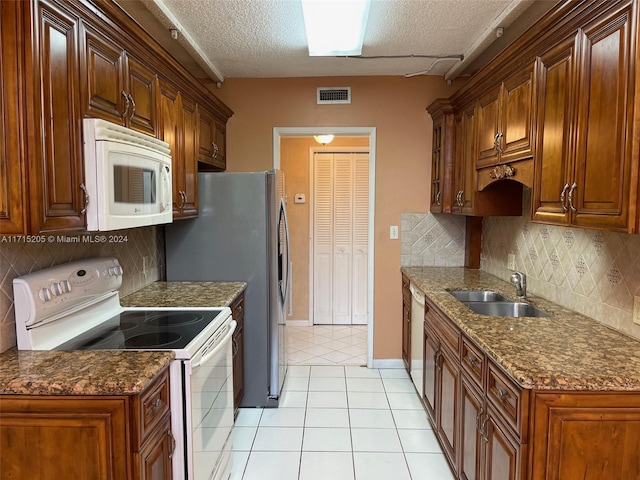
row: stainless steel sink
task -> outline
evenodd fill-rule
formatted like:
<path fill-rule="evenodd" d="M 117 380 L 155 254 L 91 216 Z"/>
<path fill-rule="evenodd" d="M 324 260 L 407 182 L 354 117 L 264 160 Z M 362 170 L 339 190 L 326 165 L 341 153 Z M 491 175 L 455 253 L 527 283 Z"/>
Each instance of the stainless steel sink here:
<path fill-rule="evenodd" d="M 550 314 L 538 308 L 526 303 L 507 301 L 497 302 L 479 301 L 477 302 L 472 301 L 468 302 L 463 302 L 468 308 L 475 312 L 483 315 L 499 317 L 549 317 Z"/>
<path fill-rule="evenodd" d="M 485 290 L 456 290 L 448 292 L 457 299 L 462 302 L 498 302 L 511 301 L 506 297 L 501 294 L 497 293 L 493 291 Z"/>

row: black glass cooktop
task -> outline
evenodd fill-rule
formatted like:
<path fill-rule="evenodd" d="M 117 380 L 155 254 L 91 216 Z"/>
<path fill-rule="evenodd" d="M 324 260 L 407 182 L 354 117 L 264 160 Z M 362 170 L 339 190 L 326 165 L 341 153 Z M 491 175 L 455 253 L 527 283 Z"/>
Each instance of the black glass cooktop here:
<path fill-rule="evenodd" d="M 56 350 L 143 349 L 184 349 L 222 310 L 212 309 L 205 310 L 126 310 L 82 334 L 57 347 Z"/>

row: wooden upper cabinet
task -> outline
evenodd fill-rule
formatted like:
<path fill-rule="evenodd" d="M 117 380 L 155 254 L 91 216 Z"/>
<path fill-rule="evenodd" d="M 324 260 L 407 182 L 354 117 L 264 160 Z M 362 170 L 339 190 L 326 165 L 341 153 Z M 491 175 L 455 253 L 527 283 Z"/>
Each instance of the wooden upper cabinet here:
<path fill-rule="evenodd" d="M 173 188 L 172 192 L 173 206 L 173 219 L 179 219 L 197 216 L 197 165 L 198 143 L 198 118 L 196 104 L 171 85 L 165 82 L 160 82 L 158 100 L 159 124 L 159 137 L 169 144 L 172 154 L 172 176 Z"/>
<path fill-rule="evenodd" d="M 0 77 L 2 81 L 0 85 L 0 234 L 26 234 L 28 226 L 25 202 L 28 196 L 26 183 L 27 171 L 26 159 L 23 153 L 25 116 L 24 93 L 24 76 L 25 72 L 20 43 L 24 36 L 24 30 L 22 24 L 22 9 L 26 5 L 22 2 L 0 2 Z"/>
<path fill-rule="evenodd" d="M 583 53 L 579 63 L 580 77 L 578 83 L 577 121 L 575 177 L 573 181 L 577 186 L 572 193 L 573 224 L 586 227 L 600 227 L 625 231 L 635 228 L 635 218 L 629 218 L 630 189 L 633 184 L 634 196 L 637 189 L 637 165 L 632 179 L 632 156 L 638 153 L 631 151 L 633 126 L 633 99 L 636 58 L 632 59 L 637 32 L 632 21 L 634 11 L 631 5 L 588 24 L 579 32 L 577 40 Z"/>
<path fill-rule="evenodd" d="M 451 198 L 452 209 L 453 213 L 474 214 L 474 206 L 476 193 L 475 176 L 475 160 L 476 144 L 475 105 L 472 105 L 467 108 L 465 108 L 455 115 L 454 123 L 455 127 L 455 144 L 453 157 L 454 161 L 453 172 L 453 188 L 451 189 L 452 199 Z"/>
<path fill-rule="evenodd" d="M 604 15 L 581 28 L 575 36 L 559 44 L 538 58 L 539 87 L 538 92 L 537 149 L 533 198 L 533 221 L 630 232 L 636 231 L 635 206 L 630 204 L 637 191 L 637 167 L 633 168 L 633 158 L 637 162 L 638 153 L 632 151 L 633 132 L 632 107 L 635 71 L 631 57 L 633 43 L 632 6 L 628 5 Z"/>
<path fill-rule="evenodd" d="M 532 139 L 533 123 L 533 65 L 512 75 L 499 85 L 478 99 L 477 127 L 478 149 L 476 167 L 482 167 L 530 158 L 533 154 L 533 143 Z"/>
<path fill-rule="evenodd" d="M 91 27 L 83 23 L 84 54 L 83 69 L 83 76 L 86 80 L 84 95 L 84 116 L 99 118 L 129 127 L 140 132 L 155 136 L 156 130 L 155 108 L 156 76 L 151 69 L 130 55 L 119 45 Z"/>
<path fill-rule="evenodd" d="M 37 139 L 32 159 L 34 166 L 30 171 L 30 190 L 31 232 L 36 233 L 55 231 L 83 230 L 86 224 L 85 217 L 84 169 L 82 152 L 80 100 L 79 96 L 80 78 L 78 65 L 79 51 L 79 17 L 62 9 L 55 2 L 39 1 L 35 8 L 37 31 L 36 63 L 32 96 L 37 99 L 35 117 L 38 122 L 42 119 L 43 124 L 38 123 Z"/>
<path fill-rule="evenodd" d="M 226 169 L 226 123 L 217 119 L 213 113 L 200 104 L 198 108 L 199 125 L 199 145 L 198 154 L 199 170 L 221 171 Z"/>
<path fill-rule="evenodd" d="M 180 117 L 181 123 L 179 131 L 181 138 L 182 147 L 180 153 L 182 157 L 181 161 L 183 165 L 181 182 L 183 182 L 184 202 L 182 209 L 182 218 L 194 217 L 198 216 L 197 164 L 197 160 L 199 148 L 198 141 L 198 119 L 196 103 L 184 95 L 181 95 L 180 108 Z"/>
<path fill-rule="evenodd" d="M 432 118 L 433 126 L 432 135 L 431 178 L 430 213 L 451 213 L 451 201 L 450 197 L 452 184 L 452 146 L 454 133 L 453 114 L 453 107 L 448 99 L 438 99 L 430 105 L 427 109 Z"/>
<path fill-rule="evenodd" d="M 537 59 L 538 90 L 536 155 L 535 159 L 532 220 L 548 223 L 566 224 L 570 222 L 570 210 L 567 203 L 567 197 L 571 184 L 569 183 L 573 173 L 572 139 L 573 135 L 575 82 L 576 75 L 575 40 L 571 37 Z"/>

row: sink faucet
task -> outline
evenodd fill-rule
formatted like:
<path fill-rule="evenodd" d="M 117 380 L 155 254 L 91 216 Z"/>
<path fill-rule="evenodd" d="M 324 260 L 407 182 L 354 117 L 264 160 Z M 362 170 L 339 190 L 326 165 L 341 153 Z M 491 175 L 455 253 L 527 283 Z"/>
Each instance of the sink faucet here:
<path fill-rule="evenodd" d="M 515 285 L 516 291 L 516 300 L 520 300 L 522 301 L 526 300 L 526 278 L 525 274 L 516 271 L 511 274 L 510 282 Z"/>

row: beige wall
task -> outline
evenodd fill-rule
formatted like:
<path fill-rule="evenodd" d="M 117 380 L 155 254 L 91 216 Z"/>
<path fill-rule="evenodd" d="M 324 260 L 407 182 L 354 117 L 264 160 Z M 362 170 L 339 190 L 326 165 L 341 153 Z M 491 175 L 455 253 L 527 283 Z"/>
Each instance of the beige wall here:
<path fill-rule="evenodd" d="M 288 316 L 288 320 L 309 320 L 309 313 L 310 235 L 310 214 L 311 210 L 310 199 L 310 148 L 321 146 L 311 137 L 284 137 L 281 142 L 281 169 L 285 174 L 285 179 L 287 202 L 287 211 L 290 227 L 290 237 L 293 285 L 292 294 L 293 301 L 292 308 L 292 314 Z M 369 137 L 336 137 L 328 147 L 369 147 Z M 305 194 L 307 201 L 303 204 L 294 204 L 294 195 L 298 193 Z"/>
<path fill-rule="evenodd" d="M 219 90 L 211 83 L 211 90 L 235 112 L 227 127 L 228 171 L 264 170 L 273 167 L 273 127 L 311 127 L 316 126 L 375 127 L 377 138 L 376 151 L 374 287 L 374 359 L 401 358 L 400 241 L 389 239 L 389 225 L 400 225 L 400 212 L 425 211 L 427 207 L 430 176 L 431 120 L 425 109 L 436 98 L 450 96 L 458 86 L 448 86 L 441 77 L 418 76 L 413 78 L 395 77 L 336 77 L 281 79 L 227 79 Z M 316 88 L 349 85 L 352 89 L 352 105 L 316 105 Z"/>

